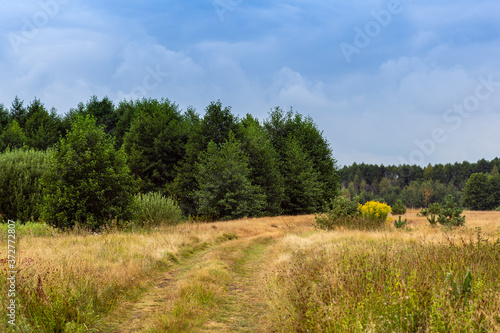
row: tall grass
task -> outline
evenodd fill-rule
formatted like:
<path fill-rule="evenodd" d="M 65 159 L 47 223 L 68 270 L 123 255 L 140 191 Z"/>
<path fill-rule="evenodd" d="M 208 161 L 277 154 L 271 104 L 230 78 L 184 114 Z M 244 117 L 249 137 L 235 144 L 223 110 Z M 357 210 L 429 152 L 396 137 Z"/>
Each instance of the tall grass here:
<path fill-rule="evenodd" d="M 500 280 L 497 275 L 500 264 L 500 240 L 494 243 L 486 241 L 479 236 L 477 240 L 472 239 L 456 241 L 428 242 L 357 239 L 340 239 L 320 244 L 311 242 L 301 249 L 288 248 L 290 256 L 278 264 L 268 279 L 268 297 L 272 310 L 272 317 L 277 332 L 498 332 L 500 328 Z"/>

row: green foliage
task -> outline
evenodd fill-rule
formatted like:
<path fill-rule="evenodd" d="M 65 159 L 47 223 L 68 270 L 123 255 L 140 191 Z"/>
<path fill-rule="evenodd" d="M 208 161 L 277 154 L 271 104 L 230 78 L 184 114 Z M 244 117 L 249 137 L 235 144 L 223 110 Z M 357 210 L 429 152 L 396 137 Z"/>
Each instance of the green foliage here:
<path fill-rule="evenodd" d="M 419 214 L 426 217 L 430 224 L 434 226 L 438 223 L 444 226 L 448 226 L 452 227 L 459 226 L 463 226 L 465 223 L 465 216 L 462 216 L 463 209 L 456 203 L 454 197 L 450 195 L 450 196 L 445 197 L 443 204 L 436 203 L 432 204 L 426 209 L 422 209 Z"/>
<path fill-rule="evenodd" d="M 157 225 L 162 223 L 167 224 L 175 224 L 181 221 L 182 216 L 182 212 L 178 204 L 174 199 L 165 197 L 160 192 L 151 192 L 144 194 L 138 194 L 135 196 L 134 219 L 138 225 Z"/>
<path fill-rule="evenodd" d="M 295 113 L 292 109 L 286 113 L 278 107 L 269 113 L 269 118 L 264 122 L 264 126 L 268 132 L 272 143 L 279 155 L 282 163 L 287 163 L 285 154 L 288 149 L 290 138 L 293 138 L 303 151 L 303 153 L 312 164 L 313 169 L 316 174 L 315 181 L 319 186 L 316 190 L 316 197 L 317 205 L 320 207 L 327 203 L 333 198 L 339 194 L 339 187 L 340 179 L 337 172 L 337 163 L 332 155 L 332 151 L 322 132 L 318 130 L 317 126 L 310 117 L 303 117 L 300 113 Z M 309 207 L 313 210 L 317 209 L 315 204 Z M 282 169 L 282 175 L 286 177 L 285 171 Z"/>
<path fill-rule="evenodd" d="M 468 268 L 463 279 L 458 279 L 452 271 L 445 273 L 446 281 L 449 287 L 448 289 L 452 297 L 455 298 L 466 297 L 470 295 L 472 290 L 472 283 L 473 279 L 469 269 Z"/>
<path fill-rule="evenodd" d="M 500 211 L 500 206 L 496 208 L 495 211 Z"/>
<path fill-rule="evenodd" d="M 429 223 L 433 226 L 437 225 L 438 220 L 437 222 L 436 216 L 440 214 L 441 209 L 441 205 L 438 203 L 432 203 L 428 208 L 422 209 L 419 213 L 420 216 L 422 216 L 426 217 Z"/>
<path fill-rule="evenodd" d="M 24 147 L 28 140 L 23 130 L 19 124 L 15 119 L 7 125 L 0 135 L 0 153 L 8 149 L 18 149 Z"/>
<path fill-rule="evenodd" d="M 199 161 L 196 165 L 197 173 L 195 176 L 198 186 L 198 190 L 194 193 L 196 200 L 199 214 L 207 216 L 216 219 L 233 219 L 248 216 L 258 216 L 262 214 L 264 210 L 266 197 L 261 191 L 260 187 L 252 184 L 250 180 L 250 169 L 248 165 L 248 157 L 242 151 L 240 145 L 231 133 L 229 140 L 219 148 L 213 141 L 209 143 L 207 150 L 200 155 Z"/>
<path fill-rule="evenodd" d="M 11 151 L 9 150 L 0 155 L 0 214 L 6 219 L 16 220 L 22 222 L 26 222 L 31 219 L 36 220 L 40 217 L 40 205 L 42 201 L 42 189 L 40 185 L 40 180 L 47 166 L 47 153 L 33 150 L 17 150 Z"/>
<path fill-rule="evenodd" d="M 407 225 L 407 221 L 406 217 L 403 221 L 401 218 L 401 216 L 398 216 L 398 220 L 394 220 L 394 224 L 395 228 L 399 229 L 403 228 Z"/>
<path fill-rule="evenodd" d="M 281 152 L 282 159 L 281 164 L 281 173 L 284 177 L 285 189 L 285 197 L 282 204 L 283 209 L 285 214 L 308 214 L 316 212 L 320 207 L 322 194 L 321 189 L 321 184 L 318 179 L 319 175 L 314 169 L 312 162 L 302 148 L 297 140 L 292 137 L 288 137 L 284 142 Z"/>
<path fill-rule="evenodd" d="M 324 207 L 324 212 L 315 216 L 315 220 L 316 222 L 315 227 L 319 229 L 328 230 L 332 230 L 338 227 L 343 226 L 348 228 L 352 228 L 356 226 L 360 216 L 358 209 L 359 204 L 356 199 L 355 201 L 343 196 L 338 196 L 331 200 L 329 204 Z"/>
<path fill-rule="evenodd" d="M 471 175 L 465 186 L 463 190 L 463 205 L 473 210 L 486 210 L 494 208 L 490 206 L 489 193 L 488 176 L 482 173 L 476 173 Z"/>
<path fill-rule="evenodd" d="M 29 147 L 41 150 L 45 150 L 58 142 L 61 132 L 60 133 L 61 121 L 54 109 L 49 113 L 44 107 L 40 100 L 36 99 L 28 106 L 28 114 L 24 130 L 27 137 L 27 144 Z"/>
<path fill-rule="evenodd" d="M 407 209 L 400 199 L 398 199 L 395 204 L 391 206 L 393 215 L 402 215 L 406 213 Z"/>
<path fill-rule="evenodd" d="M 456 204 L 454 198 L 451 196 L 447 196 L 444 200 L 444 202 L 441 207 L 438 218 L 438 222 L 442 225 L 447 226 L 463 226 L 465 223 L 465 216 L 462 216 L 463 209 Z"/>
<path fill-rule="evenodd" d="M 229 138 L 229 132 L 238 133 L 237 119 L 231 112 L 231 108 L 227 107 L 223 108 L 221 101 L 213 102 L 206 108 L 204 117 L 200 120 L 198 115 L 192 110 L 188 110 L 184 118 L 187 125 L 189 136 L 188 141 L 185 147 L 186 151 L 184 158 L 175 166 L 176 175 L 172 184 L 168 185 L 168 192 L 178 198 L 185 215 L 199 215 L 198 202 L 195 194 L 199 189 L 196 177 L 196 165 L 202 152 L 206 152 L 209 142 L 214 142 L 217 148 L 224 144 Z"/>
<path fill-rule="evenodd" d="M 136 115 L 133 120 L 129 132 L 125 135 L 123 147 L 128 156 L 129 165 L 133 174 L 141 178 L 141 191 L 145 192 L 154 191 L 164 191 L 167 184 L 173 181 L 176 176 L 174 166 L 184 157 L 187 138 L 187 132 L 183 125 L 182 118 L 177 106 L 168 100 L 159 101 L 150 99 L 144 99 L 135 103 Z"/>
<path fill-rule="evenodd" d="M 126 163 L 126 157 L 124 152 L 115 150 L 112 141 L 101 128 L 97 127 L 94 118 L 77 116 L 67 137 L 61 140 L 49 157 L 49 165 L 42 179 L 44 198 L 42 218 L 51 225 L 60 228 L 70 228 L 77 224 L 92 229 L 96 229 L 115 218 L 120 219 L 128 219 L 131 215 L 131 206 L 135 189 L 134 182 Z"/>
<path fill-rule="evenodd" d="M 278 155 L 271 143 L 268 134 L 250 114 L 241 122 L 239 131 L 242 135 L 242 148 L 249 158 L 250 178 L 253 184 L 260 187 L 263 193 L 266 193 L 266 201 L 265 214 L 272 216 L 282 214 L 281 204 L 284 199 L 284 180 L 279 170 L 279 162 Z"/>

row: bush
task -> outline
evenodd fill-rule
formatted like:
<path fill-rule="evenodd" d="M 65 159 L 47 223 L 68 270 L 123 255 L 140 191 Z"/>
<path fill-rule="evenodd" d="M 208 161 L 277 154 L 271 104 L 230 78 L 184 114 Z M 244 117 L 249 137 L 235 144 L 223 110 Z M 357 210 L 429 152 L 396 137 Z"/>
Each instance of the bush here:
<path fill-rule="evenodd" d="M 160 223 L 175 224 L 181 220 L 182 214 L 181 210 L 177 203 L 174 199 L 165 197 L 160 192 L 150 192 L 145 194 L 137 194 L 135 197 L 135 210 L 134 219 L 137 223 L 142 225 L 149 224 L 159 225 Z"/>
<path fill-rule="evenodd" d="M 324 212 L 315 216 L 316 223 L 315 226 L 320 229 L 327 230 L 331 230 L 336 227 L 343 226 L 349 228 L 353 227 L 359 219 L 359 213 L 358 209 L 359 203 L 343 196 L 337 196 L 336 198 L 331 200 L 330 204 L 325 207 Z"/>
<path fill-rule="evenodd" d="M 391 207 L 392 209 L 392 214 L 395 215 L 402 215 L 406 213 L 407 209 L 400 199 L 398 199 L 395 204 Z"/>
<path fill-rule="evenodd" d="M 460 206 L 455 203 L 453 196 L 446 196 L 438 217 L 438 222 L 445 226 L 460 226 L 464 225 L 465 221 L 465 216 L 461 216 L 463 210 Z"/>
<path fill-rule="evenodd" d="M 444 198 L 444 203 L 442 204 L 436 203 L 432 204 L 426 209 L 422 209 L 419 214 L 421 216 L 425 216 L 431 225 L 435 226 L 438 222 L 439 223 L 444 226 L 460 226 L 464 225 L 465 221 L 465 217 L 461 215 L 463 210 L 460 206 L 455 203 L 455 198 L 451 195 L 449 195 Z"/>
<path fill-rule="evenodd" d="M 495 211 L 500 211 L 500 206 L 496 208 Z"/>
<path fill-rule="evenodd" d="M 131 215 L 135 185 L 126 162 L 126 154 L 121 150 L 116 152 L 112 141 L 101 128 L 97 127 L 94 118 L 77 116 L 67 137 L 63 139 L 57 144 L 55 149 L 49 156 L 49 164 L 47 170 L 42 179 L 42 183 L 44 198 L 42 217 L 46 222 L 53 226 L 65 229 L 78 225 L 95 230 L 114 219 L 129 219 Z"/>
<path fill-rule="evenodd" d="M 370 201 L 361 206 L 357 207 L 360 213 L 366 220 L 370 221 L 372 225 L 376 227 L 380 227 L 384 225 L 388 220 L 388 215 L 391 211 L 391 207 L 385 203 L 381 203 L 377 201 Z"/>
<path fill-rule="evenodd" d="M 402 221 L 401 216 L 399 216 L 398 220 L 394 220 L 394 224 L 395 228 L 399 229 L 404 228 L 407 224 L 407 220 L 406 218 L 403 220 Z"/>
<path fill-rule="evenodd" d="M 438 203 L 434 203 L 430 205 L 429 206 L 429 207 L 420 211 L 418 215 L 421 216 L 426 217 L 429 223 L 434 227 L 437 223 L 436 216 L 440 213 L 441 209 L 441 205 Z"/>
<path fill-rule="evenodd" d="M 47 153 L 33 150 L 9 150 L 0 155 L 0 218 L 15 220 L 25 222 L 31 219 L 36 220 L 40 217 L 40 207 L 42 200 L 42 192 L 40 184 L 40 180 L 46 167 L 46 159 Z"/>

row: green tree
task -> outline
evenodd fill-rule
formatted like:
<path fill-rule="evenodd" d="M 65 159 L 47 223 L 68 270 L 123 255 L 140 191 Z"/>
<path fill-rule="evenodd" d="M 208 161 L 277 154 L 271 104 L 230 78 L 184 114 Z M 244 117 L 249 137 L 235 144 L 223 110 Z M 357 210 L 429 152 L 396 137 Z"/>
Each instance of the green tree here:
<path fill-rule="evenodd" d="M 188 137 L 187 131 L 183 125 L 183 120 L 181 114 L 178 110 L 178 106 L 168 100 L 162 100 L 144 99 L 136 104 L 137 111 L 129 131 L 125 134 L 123 146 L 129 157 L 129 165 L 133 174 L 141 178 L 141 192 L 160 191 L 164 193 L 166 185 L 173 181 L 176 175 L 174 167 L 185 155 L 185 147 Z"/>
<path fill-rule="evenodd" d="M 463 189 L 463 205 L 468 208 L 472 210 L 486 210 L 491 209 L 490 196 L 489 191 L 488 176 L 483 173 L 473 173 L 470 177 Z"/>
<path fill-rule="evenodd" d="M 5 109 L 3 104 L 0 104 L 0 132 L 7 126 L 10 120 L 10 118 L 9 113 L 7 109 Z"/>
<path fill-rule="evenodd" d="M 302 150 L 301 146 L 297 140 L 290 136 L 285 141 L 281 152 L 282 156 L 281 167 L 281 172 L 285 181 L 285 197 L 282 205 L 285 214 L 309 214 L 318 211 L 322 204 L 321 189 L 321 184 L 318 180 L 318 172 L 313 168 L 313 164 L 308 155 Z"/>
<path fill-rule="evenodd" d="M 98 99 L 96 95 L 93 95 L 89 101 L 88 101 L 83 110 L 83 115 L 89 115 L 95 118 L 98 126 L 102 126 L 104 130 L 107 134 L 113 133 L 118 119 L 113 102 L 106 96 L 101 100 Z"/>
<path fill-rule="evenodd" d="M 27 137 L 27 145 L 30 147 L 41 150 L 45 150 L 58 142 L 61 132 L 60 133 L 61 121 L 54 108 L 49 113 L 38 99 L 35 99 L 28 107 L 28 114 L 24 130 Z"/>
<path fill-rule="evenodd" d="M 241 127 L 239 131 L 242 135 L 242 148 L 249 158 L 250 178 L 253 184 L 259 186 L 267 196 L 265 211 L 267 215 L 278 215 L 282 213 L 281 204 L 284 197 L 284 181 L 279 169 L 279 162 L 278 155 L 271 142 L 265 129 L 261 127 L 257 120 L 248 114 L 247 117 L 241 121 Z"/>
<path fill-rule="evenodd" d="M 5 128 L 0 135 L 0 152 L 4 152 L 7 148 L 14 149 L 22 148 L 27 142 L 27 138 L 23 130 L 16 120 L 12 120 Z"/>
<path fill-rule="evenodd" d="M 319 194 L 320 206 L 329 203 L 331 199 L 339 194 L 340 186 L 340 179 L 337 173 L 337 163 L 333 156 L 330 146 L 317 126 L 310 117 L 304 117 L 300 114 L 296 113 L 292 110 L 286 113 L 278 107 L 269 113 L 269 118 L 264 123 L 265 128 L 269 132 L 271 141 L 283 160 L 282 152 L 288 141 L 288 137 L 292 136 L 303 149 L 303 153 L 311 160 L 314 169 L 316 173 L 316 180 L 319 184 Z"/>
<path fill-rule="evenodd" d="M 227 107 L 223 108 L 222 103 L 218 101 L 209 104 L 205 110 L 205 115 L 201 120 L 193 109 L 186 111 L 185 118 L 188 128 L 189 137 L 186 146 L 186 150 L 185 157 L 178 164 L 175 168 L 176 174 L 174 181 L 168 188 L 169 193 L 178 199 L 184 214 L 189 215 L 198 215 L 197 204 L 194 194 L 198 189 L 198 183 L 195 177 L 197 171 L 195 166 L 198 161 L 200 154 L 206 150 L 209 142 L 213 141 L 218 148 L 228 140 L 230 132 L 237 133 L 238 129 L 237 119 L 231 112 L 231 108 Z"/>
<path fill-rule="evenodd" d="M 126 156 L 123 150 L 115 151 L 112 139 L 98 126 L 92 117 L 79 115 L 72 125 L 71 130 L 66 137 L 59 142 L 49 156 L 49 165 L 42 179 L 44 198 L 42 217 L 47 223 L 60 228 L 70 228 L 77 224 L 96 229 L 115 218 L 124 219 L 130 219 L 135 185 L 126 162 Z"/>
<path fill-rule="evenodd" d="M 8 150 L 0 155 L 0 215 L 7 219 L 16 220 L 22 223 L 29 221 L 31 219 L 37 220 L 40 216 L 40 206 L 42 202 L 42 188 L 40 185 L 40 180 L 47 166 L 46 152 L 31 150 Z"/>
<path fill-rule="evenodd" d="M 27 119 L 27 111 L 25 107 L 23 106 L 24 102 L 25 101 L 22 101 L 16 96 L 14 100 L 10 109 L 10 119 L 13 120 L 17 121 L 18 124 L 23 128 Z"/>
<path fill-rule="evenodd" d="M 196 165 L 197 172 L 195 176 L 198 185 L 198 189 L 194 195 L 197 203 L 198 213 L 209 217 L 213 219 L 231 219 L 240 218 L 246 216 L 258 216 L 262 214 L 265 208 L 265 201 L 266 197 L 261 191 L 260 187 L 252 184 L 250 180 L 250 169 L 248 163 L 248 158 L 241 149 L 240 145 L 232 135 L 229 140 L 219 148 L 212 140 L 209 144 L 206 151 L 200 154 L 199 162 Z"/>

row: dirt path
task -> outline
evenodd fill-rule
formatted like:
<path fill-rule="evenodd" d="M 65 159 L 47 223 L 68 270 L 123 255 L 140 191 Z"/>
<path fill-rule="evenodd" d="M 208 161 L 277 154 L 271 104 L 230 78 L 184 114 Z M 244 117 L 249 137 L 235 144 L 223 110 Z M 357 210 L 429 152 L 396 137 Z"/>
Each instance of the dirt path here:
<path fill-rule="evenodd" d="M 192 332 L 192 326 L 197 328 L 193 331 L 204 332 L 264 332 L 266 327 L 265 316 L 266 305 L 262 298 L 263 271 L 267 247 L 275 241 L 269 237 L 254 237 L 227 241 L 192 254 L 189 258 L 181 260 L 177 265 L 167 270 L 158 272 L 151 277 L 144 289 L 135 300 L 123 303 L 106 320 L 105 327 L 100 330 L 104 332 L 160 332 L 165 331 L 158 327 L 158 314 L 167 312 L 176 306 L 174 302 L 179 301 L 180 286 L 186 283 L 188 277 L 197 274 L 197 270 L 201 270 L 206 262 L 216 261 L 224 263 L 227 268 L 228 277 L 227 291 L 224 295 L 224 299 L 209 317 L 200 325 L 183 324 L 191 329 L 179 329 L 174 331 L 183 332 Z"/>
<path fill-rule="evenodd" d="M 134 299 L 121 304 L 109 315 L 101 320 L 103 324 L 98 332 L 233 332 L 271 332 L 270 325 L 267 321 L 267 305 L 264 295 L 264 277 L 271 260 L 270 246 L 287 234 L 294 233 L 301 234 L 311 229 L 311 223 L 314 217 L 288 217 L 266 218 L 255 220 L 202 224 L 197 227 L 208 232 L 218 231 L 230 235 L 237 235 L 237 238 L 231 237 L 191 252 L 187 257 L 179 257 L 179 261 L 164 269 L 156 271 Z"/>
<path fill-rule="evenodd" d="M 250 240 L 236 241 L 225 245 L 223 251 L 238 254 L 229 260 L 231 280 L 225 306 L 220 309 L 215 316 L 200 329 L 200 332 L 263 332 L 267 331 L 268 324 L 266 320 L 265 314 L 267 307 L 263 297 L 263 273 L 265 270 L 267 247 L 275 241 L 270 238 L 255 238 Z"/>

